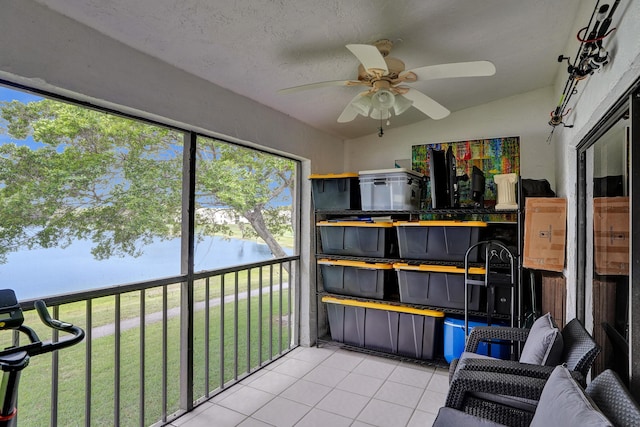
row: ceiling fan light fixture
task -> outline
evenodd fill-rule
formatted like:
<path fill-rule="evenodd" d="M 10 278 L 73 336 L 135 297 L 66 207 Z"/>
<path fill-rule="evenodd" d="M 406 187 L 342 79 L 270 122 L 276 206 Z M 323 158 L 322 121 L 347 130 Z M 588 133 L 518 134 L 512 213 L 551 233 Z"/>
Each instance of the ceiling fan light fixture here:
<path fill-rule="evenodd" d="M 395 115 L 397 116 L 401 114 L 411 107 L 413 105 L 413 101 L 410 100 L 400 95 L 399 95 L 395 97 L 395 103 L 393 107 Z"/>
<path fill-rule="evenodd" d="M 372 108 L 371 112 L 369 117 L 376 120 L 386 120 L 390 118 L 391 116 L 390 110 L 386 108 L 380 109 L 376 108 Z"/>
<path fill-rule="evenodd" d="M 371 102 L 373 108 L 381 110 L 387 110 L 393 107 L 395 103 L 395 97 L 391 91 L 385 89 L 381 89 L 376 92 L 372 95 Z"/>
<path fill-rule="evenodd" d="M 360 115 L 367 117 L 371 109 L 371 97 L 366 95 L 358 98 L 351 103 L 352 108 Z"/>

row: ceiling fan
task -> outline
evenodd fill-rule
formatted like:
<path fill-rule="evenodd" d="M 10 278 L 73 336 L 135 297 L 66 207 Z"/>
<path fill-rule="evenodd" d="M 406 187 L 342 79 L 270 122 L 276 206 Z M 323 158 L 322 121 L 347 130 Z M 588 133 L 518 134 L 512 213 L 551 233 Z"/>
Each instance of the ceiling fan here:
<path fill-rule="evenodd" d="M 442 119 L 450 114 L 449 110 L 425 94 L 404 84 L 436 79 L 446 78 L 488 76 L 494 75 L 496 71 L 495 66 L 490 61 L 480 61 L 452 63 L 420 67 L 406 71 L 404 61 L 388 56 L 393 45 L 392 41 L 383 38 L 372 45 L 362 44 L 350 44 L 346 46 L 360 62 L 357 80 L 339 80 L 314 83 L 279 90 L 278 93 L 288 93 L 331 86 L 365 86 L 370 88 L 356 95 L 348 104 L 339 116 L 337 121 L 342 123 L 352 121 L 359 115 L 382 120 L 390 118 L 392 113 L 398 116 L 412 106 L 433 119 Z"/>

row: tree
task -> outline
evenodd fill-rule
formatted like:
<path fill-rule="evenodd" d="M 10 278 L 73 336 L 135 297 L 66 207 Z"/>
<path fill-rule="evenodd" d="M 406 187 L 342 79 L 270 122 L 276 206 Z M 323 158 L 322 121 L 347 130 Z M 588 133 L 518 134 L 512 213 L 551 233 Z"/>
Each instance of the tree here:
<path fill-rule="evenodd" d="M 176 131 L 73 105 L 46 99 L 25 104 L 17 101 L 0 103 L 0 113 L 5 125 L 4 132 L 16 141 L 0 145 L 0 261 L 6 261 L 7 253 L 24 248 L 66 246 L 76 239 L 90 239 L 94 244 L 91 252 L 98 260 L 114 256 L 139 256 L 146 245 L 157 239 L 175 238 L 180 230 L 183 135 Z M 295 162 L 256 151 L 214 140 L 199 138 L 196 200 L 200 211 L 223 208 L 248 221 L 256 235 L 265 241 L 275 256 L 284 256 L 284 251 L 275 238 L 292 224 L 273 203 L 293 190 Z M 229 232 L 229 227 L 213 222 L 206 216 L 199 217 L 198 232 L 202 234 Z"/>

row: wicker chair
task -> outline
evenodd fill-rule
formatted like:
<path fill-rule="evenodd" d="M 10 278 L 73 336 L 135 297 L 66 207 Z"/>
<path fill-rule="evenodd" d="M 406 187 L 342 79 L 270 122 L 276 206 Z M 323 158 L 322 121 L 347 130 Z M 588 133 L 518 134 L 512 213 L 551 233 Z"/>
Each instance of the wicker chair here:
<path fill-rule="evenodd" d="M 530 376 L 537 378 L 547 378 L 553 370 L 554 366 L 543 366 L 521 363 L 517 361 L 508 361 L 473 355 L 477 350 L 479 343 L 484 341 L 499 340 L 524 343 L 529 335 L 529 330 L 521 328 L 493 327 L 475 327 L 470 335 L 462 359 L 453 360 L 449 368 L 449 377 L 451 382 L 456 371 L 460 369 L 489 371 Z M 600 352 L 600 348 L 583 326 L 578 319 L 573 319 L 562 330 L 563 347 L 561 361 L 568 369 L 578 372 L 585 379 L 595 359 Z"/>
<path fill-rule="evenodd" d="M 587 395 L 594 401 L 599 408 L 615 426 L 640 426 L 640 409 L 620 378 L 613 370 L 606 370 L 599 375 L 587 386 L 586 391 Z"/>
<path fill-rule="evenodd" d="M 537 400 L 547 379 L 551 374 L 555 367 L 488 358 L 478 358 L 473 354 L 479 342 L 489 339 L 505 339 L 513 337 L 521 341 L 528 337 L 528 330 L 515 328 L 489 327 L 473 329 L 468 341 L 467 350 L 459 361 L 450 367 L 450 380 L 449 399 L 454 399 L 450 402 L 464 400 L 465 411 L 474 414 L 482 414 L 488 411 L 496 415 L 497 419 L 504 421 L 505 416 L 512 424 L 526 426 L 530 421 L 537 405 Z M 577 319 L 572 319 L 561 332 L 564 342 L 560 363 L 571 371 L 574 379 L 584 386 L 588 372 L 600 349 L 593 339 Z M 470 379 L 479 378 L 492 384 L 491 375 L 506 374 L 502 382 L 498 383 L 501 387 L 486 392 L 467 389 Z M 521 396 L 514 392 L 510 387 L 521 389 L 530 388 L 529 395 Z M 476 376 L 465 375 L 455 380 L 463 372 L 477 372 Z M 520 422 L 513 421 L 520 416 Z M 504 381 L 514 381 L 513 385 Z M 501 394 L 501 388 L 507 391 Z"/>
<path fill-rule="evenodd" d="M 592 425 L 585 422 L 585 418 L 595 419 L 597 425 L 621 427 L 640 426 L 640 408 L 631 396 L 618 376 L 611 370 L 605 371 L 590 383 L 585 391 L 575 378 L 576 373 L 560 366 L 555 368 L 548 380 L 501 373 L 492 373 L 480 371 L 461 371 L 456 374 L 454 384 L 464 383 L 464 387 L 456 388 L 481 393 L 495 393 L 541 402 L 528 413 L 508 410 L 490 405 L 469 407 L 466 402 L 468 394 L 449 393 L 445 407 L 441 408 L 433 427 L 454 426 L 460 427 L 479 426 L 540 426 L 561 425 L 565 427 Z M 572 395 L 578 399 L 570 402 L 563 400 Z M 593 405 L 584 396 L 588 396 L 597 405 Z"/>

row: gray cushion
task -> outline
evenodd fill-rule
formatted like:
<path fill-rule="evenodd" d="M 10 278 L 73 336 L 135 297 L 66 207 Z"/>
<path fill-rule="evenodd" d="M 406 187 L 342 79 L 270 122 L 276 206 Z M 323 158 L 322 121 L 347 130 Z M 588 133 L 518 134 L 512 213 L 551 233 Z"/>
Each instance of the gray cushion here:
<path fill-rule="evenodd" d="M 612 426 L 611 422 L 600 412 L 595 404 L 585 393 L 581 386 L 572 378 L 568 369 L 562 366 L 557 366 L 546 383 L 541 395 L 540 400 L 532 421 L 529 427 L 545 427 L 556 426 L 571 427 Z"/>
<path fill-rule="evenodd" d="M 540 365 L 554 366 L 558 364 L 562 357 L 563 343 L 561 334 L 558 328 L 554 324 L 550 314 L 547 313 L 536 320 L 532 326 L 526 341 L 523 347 L 519 361 L 525 363 Z"/>

